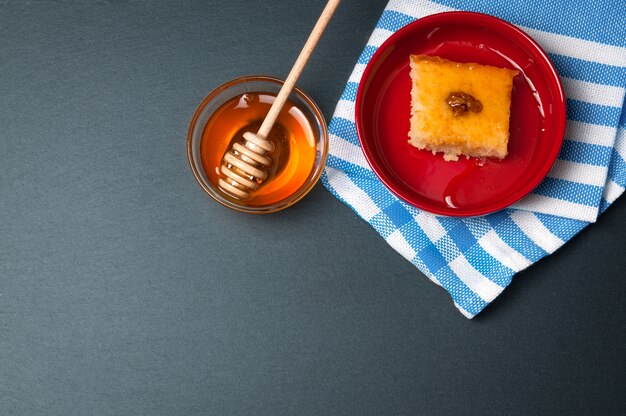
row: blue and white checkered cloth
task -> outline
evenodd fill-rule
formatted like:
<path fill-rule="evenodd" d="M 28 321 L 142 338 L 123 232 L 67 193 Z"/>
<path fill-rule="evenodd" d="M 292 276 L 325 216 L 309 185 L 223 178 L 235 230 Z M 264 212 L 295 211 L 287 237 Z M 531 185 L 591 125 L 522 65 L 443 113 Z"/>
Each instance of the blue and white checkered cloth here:
<path fill-rule="evenodd" d="M 514 274 L 555 251 L 591 222 L 624 192 L 626 185 L 626 112 L 624 106 L 626 79 L 626 6 L 623 1 L 595 0 L 572 2 L 564 0 L 390 0 L 356 65 L 330 123 L 330 153 L 322 181 L 329 190 L 375 228 L 390 245 L 431 279 L 449 292 L 457 308 L 468 318 L 472 318 L 497 297 L 511 281 Z M 391 34 L 412 21 L 431 14 L 451 10 L 467 10 L 491 14 L 517 25 L 533 37 L 549 55 L 561 76 L 567 99 L 567 127 L 564 143 L 558 159 L 545 180 L 528 196 L 510 208 L 487 216 L 462 219 L 436 216 L 405 204 L 388 191 L 371 170 L 360 149 L 354 121 L 356 91 L 366 65 L 376 50 Z"/>

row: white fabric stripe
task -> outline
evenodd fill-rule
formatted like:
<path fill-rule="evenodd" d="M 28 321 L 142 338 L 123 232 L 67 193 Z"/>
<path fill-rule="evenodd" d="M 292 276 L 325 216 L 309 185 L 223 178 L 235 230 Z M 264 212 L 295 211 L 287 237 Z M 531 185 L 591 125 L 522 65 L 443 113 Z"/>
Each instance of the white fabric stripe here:
<path fill-rule="evenodd" d="M 329 183 L 341 198 L 345 200 L 349 205 L 353 207 L 364 220 L 368 221 L 381 211 L 378 207 L 363 190 L 353 183 L 346 174 L 336 169 L 327 166 L 325 169 Z"/>
<path fill-rule="evenodd" d="M 608 172 L 608 168 L 603 166 L 596 166 L 561 160 L 557 160 L 554 164 L 547 176 L 553 178 L 561 179 L 573 182 L 589 185 L 603 187 L 606 182 Z"/>
<path fill-rule="evenodd" d="M 566 127 L 565 136 L 564 134 L 565 139 L 591 144 L 612 147 L 615 140 L 615 128 L 613 127 L 603 126 L 574 121 L 568 121 Z"/>
<path fill-rule="evenodd" d="M 532 262 L 507 244 L 500 238 L 494 230 L 491 230 L 478 241 L 479 245 L 489 254 L 504 265 L 515 272 L 518 272 L 530 266 Z"/>
<path fill-rule="evenodd" d="M 333 117 L 338 117 L 343 118 L 350 121 L 354 123 L 355 121 L 355 102 L 344 100 L 339 100 L 334 113 Z"/>
<path fill-rule="evenodd" d="M 625 88 L 598 84 L 577 80 L 571 78 L 561 77 L 566 97 L 568 98 L 600 105 L 621 108 L 624 98 L 625 92 Z"/>
<path fill-rule="evenodd" d="M 427 236 L 431 242 L 435 242 L 447 234 L 444 228 L 434 215 L 423 211 L 420 211 L 418 214 L 413 216 L 414 219 Z"/>
<path fill-rule="evenodd" d="M 613 66 L 626 66 L 626 48 L 593 42 L 563 35 L 555 34 L 534 29 L 518 26 L 524 31 L 537 41 L 546 51 L 575 58 Z M 445 11 L 456 10 L 425 0 L 393 0 L 388 4 L 388 9 L 403 13 L 418 18 L 431 14 Z"/>
<path fill-rule="evenodd" d="M 514 222 L 528 238 L 529 238 L 538 246 L 548 253 L 551 254 L 564 244 L 564 241 L 555 235 L 538 219 L 534 213 L 521 211 L 516 211 L 511 214 L 511 218 Z"/>
<path fill-rule="evenodd" d="M 602 64 L 622 67 L 626 66 L 626 48 L 598 43 L 567 36 L 545 32 L 530 28 L 520 27 L 540 44 L 547 52 Z"/>
<path fill-rule="evenodd" d="M 360 148 L 338 136 L 332 135 L 329 145 L 329 153 L 334 156 L 350 163 L 369 170 L 370 169 L 369 165 Z"/>
<path fill-rule="evenodd" d="M 463 255 L 459 255 L 456 259 L 449 263 L 449 266 L 462 282 L 466 284 L 470 289 L 486 302 L 491 302 L 501 293 L 504 288 L 498 285 L 477 271 L 467 260 Z"/>
<path fill-rule="evenodd" d="M 609 179 L 604 190 L 603 197 L 608 203 L 612 204 L 617 198 L 623 194 L 625 189 L 621 186 L 615 182 Z"/>
<path fill-rule="evenodd" d="M 617 132 L 615 143 L 615 149 L 617 152 L 622 158 L 622 159 L 626 161 L 626 131 L 625 129 L 620 127 Z"/>
<path fill-rule="evenodd" d="M 476 315 L 474 315 L 468 312 L 455 302 L 454 303 L 455 306 L 466 318 L 471 319 Z"/>
<path fill-rule="evenodd" d="M 361 79 L 366 66 L 365 64 L 357 64 L 349 78 L 348 82 L 350 82 L 359 83 Z"/>
<path fill-rule="evenodd" d="M 418 18 L 420 18 L 431 14 L 454 10 L 456 10 L 430 1 L 420 0 L 393 0 L 388 3 L 387 9 Z"/>
<path fill-rule="evenodd" d="M 534 194 L 530 194 L 512 206 L 513 208 L 558 216 L 589 222 L 595 222 L 598 215 L 599 208 L 575 203 L 555 198 Z"/>
<path fill-rule="evenodd" d="M 412 261 L 416 254 L 412 247 L 409 244 L 403 236 L 399 229 L 391 233 L 386 239 L 387 243 L 392 247 L 406 259 Z"/>
<path fill-rule="evenodd" d="M 375 29 L 370 37 L 367 44 L 370 46 L 378 47 L 382 45 L 394 32 L 389 31 L 385 29 L 375 28 Z"/>

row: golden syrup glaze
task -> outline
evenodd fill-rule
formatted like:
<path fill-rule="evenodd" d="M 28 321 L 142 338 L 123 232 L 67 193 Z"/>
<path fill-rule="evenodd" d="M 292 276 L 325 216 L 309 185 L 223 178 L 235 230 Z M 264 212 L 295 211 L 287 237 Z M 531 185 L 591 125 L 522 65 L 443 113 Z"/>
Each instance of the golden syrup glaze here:
<path fill-rule="evenodd" d="M 414 105 L 411 123 L 412 134 L 428 138 L 423 140 L 428 150 L 444 151 L 446 147 L 456 147 L 462 154 L 472 156 L 493 156 L 498 155 L 500 159 L 507 154 L 511 97 L 513 81 L 518 72 L 510 69 L 472 63 L 458 63 L 435 56 L 411 55 L 412 76 L 414 81 L 412 95 Z M 472 99 L 471 103 L 477 102 L 476 111 L 459 112 L 451 103 L 451 97 L 458 96 Z M 421 144 L 420 140 L 416 140 L 414 144 Z"/>

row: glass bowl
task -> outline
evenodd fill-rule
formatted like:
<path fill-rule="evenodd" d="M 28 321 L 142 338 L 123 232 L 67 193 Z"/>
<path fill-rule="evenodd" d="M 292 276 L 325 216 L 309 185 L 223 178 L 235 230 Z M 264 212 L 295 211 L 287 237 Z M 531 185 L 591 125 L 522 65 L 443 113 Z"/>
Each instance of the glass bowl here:
<path fill-rule="evenodd" d="M 272 213 L 289 207 L 304 197 L 314 186 L 318 181 L 324 168 L 328 153 L 328 132 L 325 120 L 320 110 L 310 97 L 296 87 L 288 98 L 302 113 L 306 118 L 311 129 L 315 154 L 311 169 L 303 183 L 280 199 L 266 203 L 253 205 L 226 195 L 219 190 L 216 184 L 211 181 L 203 165 L 201 148 L 203 140 L 224 140 L 224 138 L 203 137 L 208 123 L 212 116 L 226 103 L 236 97 L 240 97 L 245 94 L 262 93 L 277 95 L 283 84 L 281 80 L 266 76 L 249 76 L 232 80 L 220 86 L 214 90 L 204 99 L 195 112 L 189 126 L 187 141 L 187 152 L 191 169 L 196 179 L 205 192 L 216 201 L 227 207 L 240 212 L 258 214 Z M 223 155 L 217 155 L 221 161 Z"/>

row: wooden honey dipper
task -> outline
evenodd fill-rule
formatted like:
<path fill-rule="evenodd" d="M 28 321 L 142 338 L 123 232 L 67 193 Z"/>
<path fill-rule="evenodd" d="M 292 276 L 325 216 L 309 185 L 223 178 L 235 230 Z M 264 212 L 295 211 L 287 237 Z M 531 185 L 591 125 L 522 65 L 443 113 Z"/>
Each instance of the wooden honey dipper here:
<path fill-rule="evenodd" d="M 234 198 L 244 200 L 250 196 L 250 192 L 257 189 L 268 176 L 267 169 L 272 163 L 272 159 L 266 154 L 274 151 L 274 144 L 266 139 L 275 123 L 280 112 L 285 104 L 305 66 L 330 20 L 341 0 L 329 0 L 277 96 L 257 133 L 249 132 L 243 133 L 244 143 L 234 143 L 232 147 L 223 157 L 220 168 L 221 176 L 218 181 L 218 186 L 221 191 Z"/>

